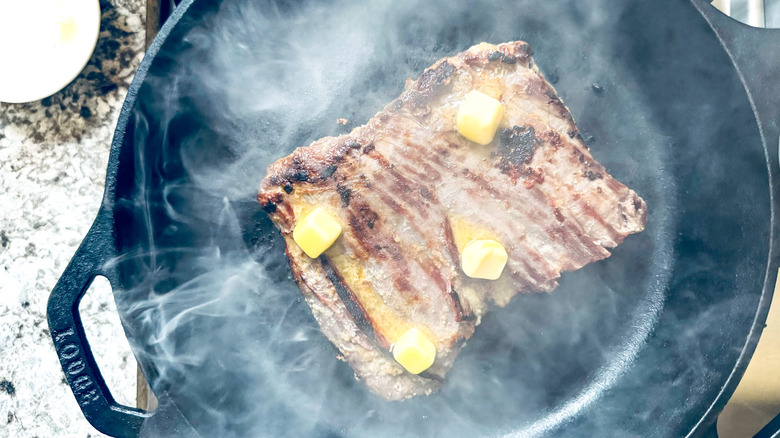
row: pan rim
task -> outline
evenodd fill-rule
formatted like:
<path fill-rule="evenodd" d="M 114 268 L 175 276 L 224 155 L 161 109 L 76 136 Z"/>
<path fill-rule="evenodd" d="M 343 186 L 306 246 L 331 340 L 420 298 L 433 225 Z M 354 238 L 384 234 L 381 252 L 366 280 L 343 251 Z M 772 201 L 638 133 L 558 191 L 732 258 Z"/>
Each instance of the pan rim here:
<path fill-rule="evenodd" d="M 748 88 L 743 75 L 732 54 L 725 45 L 722 38 L 708 16 L 701 8 L 710 6 L 701 0 L 689 0 L 708 24 L 731 61 L 731 65 L 736 71 L 751 105 L 751 110 L 761 138 L 768 178 L 770 201 L 770 231 L 763 287 L 752 324 L 738 357 L 724 381 L 720 390 L 705 411 L 698 415 L 699 419 L 685 437 L 690 437 L 699 435 L 716 420 L 717 416 L 726 404 L 736 388 L 754 353 L 768 314 L 778 274 L 777 269 L 778 250 L 776 242 L 776 196 L 774 185 L 778 170 L 773 166 L 765 133 L 759 120 L 753 96 Z M 109 217 L 114 208 L 120 152 L 125 145 L 126 131 L 136 107 L 140 90 L 146 80 L 149 70 L 172 31 L 179 23 L 196 0 L 183 0 L 175 9 L 163 26 L 148 49 L 130 85 L 118 118 L 111 145 L 106 175 L 106 181 L 99 215 L 106 215 L 113 226 L 113 219 Z M 114 265 L 111 277 L 118 278 L 116 271 L 118 267 Z"/>
<path fill-rule="evenodd" d="M 716 8 L 700 0 L 689 0 L 705 20 L 731 61 L 731 65 L 735 70 L 749 101 L 755 122 L 758 128 L 767 168 L 770 201 L 770 212 L 769 237 L 766 266 L 762 291 L 753 322 L 739 356 L 720 390 L 713 401 L 686 437 L 691 437 L 701 433 L 705 427 L 713 424 L 735 391 L 751 360 L 763 331 L 773 297 L 778 275 L 778 269 L 777 265 L 778 251 L 775 232 L 777 222 L 776 209 L 776 197 L 774 180 L 777 176 L 777 167 L 772 165 L 767 136 L 760 120 L 755 100 L 744 75 L 734 55 L 727 45 L 708 14 L 704 11 L 704 7 Z M 734 20 L 735 25 L 744 25 Z"/>

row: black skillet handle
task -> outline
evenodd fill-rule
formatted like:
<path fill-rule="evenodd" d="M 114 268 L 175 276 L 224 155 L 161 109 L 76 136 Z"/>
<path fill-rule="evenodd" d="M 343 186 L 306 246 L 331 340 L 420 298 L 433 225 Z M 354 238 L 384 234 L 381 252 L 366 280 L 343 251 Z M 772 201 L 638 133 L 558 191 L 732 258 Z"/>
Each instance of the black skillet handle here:
<path fill-rule="evenodd" d="M 767 29 L 755 28 L 736 21 L 717 10 L 704 0 L 691 0 L 706 19 L 721 41 L 738 71 L 756 115 L 761 136 L 768 155 L 769 164 L 776 170 L 779 163 L 778 158 L 780 143 L 780 29 Z M 757 434 L 754 438 L 771 438 L 780 437 L 780 414 Z M 717 437 L 714 423 L 704 436 Z M 777 258 L 774 254 L 770 269 L 777 270 Z"/>
<path fill-rule="evenodd" d="M 49 298 L 47 312 L 50 331 L 57 354 L 69 385 L 86 419 L 99 431 L 110 436 L 122 438 L 138 437 L 143 421 L 150 415 L 144 411 L 120 405 L 113 398 L 99 370 L 86 337 L 78 311 L 79 302 L 96 276 L 103 274 L 102 268 L 105 262 L 115 251 L 110 250 L 113 246 L 112 226 L 109 215 L 103 209 L 54 288 Z"/>

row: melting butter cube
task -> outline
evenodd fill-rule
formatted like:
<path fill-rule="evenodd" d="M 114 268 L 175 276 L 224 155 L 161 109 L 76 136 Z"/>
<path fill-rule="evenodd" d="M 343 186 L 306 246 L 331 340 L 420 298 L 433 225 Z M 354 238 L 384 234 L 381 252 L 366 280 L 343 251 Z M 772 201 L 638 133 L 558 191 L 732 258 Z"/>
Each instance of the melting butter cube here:
<path fill-rule="evenodd" d="M 461 263 L 463 272 L 468 276 L 472 278 L 494 280 L 499 278 L 508 260 L 508 255 L 504 247 L 498 242 L 494 240 L 473 240 L 464 247 L 461 257 Z"/>
<path fill-rule="evenodd" d="M 296 225 L 293 231 L 293 238 L 300 248 L 311 258 L 316 258 L 332 245 L 342 232 L 342 227 L 335 216 L 322 207 L 317 207 L 301 219 Z"/>
<path fill-rule="evenodd" d="M 393 344 L 392 353 L 396 361 L 412 374 L 418 374 L 429 368 L 434 362 L 436 355 L 436 350 L 435 346 L 423 332 L 416 328 L 410 328 Z"/>
<path fill-rule="evenodd" d="M 488 144 L 492 141 L 499 124 L 503 116 L 503 108 L 501 103 L 497 100 L 481 92 L 474 90 L 469 93 L 461 105 L 457 115 L 457 126 L 459 133 L 469 140 L 482 145 Z"/>

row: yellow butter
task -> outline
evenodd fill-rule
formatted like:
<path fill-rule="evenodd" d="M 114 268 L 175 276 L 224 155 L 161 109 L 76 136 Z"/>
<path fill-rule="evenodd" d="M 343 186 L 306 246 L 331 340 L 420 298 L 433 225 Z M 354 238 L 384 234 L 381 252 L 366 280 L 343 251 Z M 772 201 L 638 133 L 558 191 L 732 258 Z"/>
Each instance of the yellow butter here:
<path fill-rule="evenodd" d="M 464 247 L 478 235 L 481 239 L 492 239 L 498 241 L 498 235 L 491 230 L 481 225 L 476 223 L 471 220 L 456 213 L 449 213 L 448 217 L 452 231 L 454 242 L 457 248 L 459 254 L 462 253 Z"/>
<path fill-rule="evenodd" d="M 311 258 L 315 258 L 319 256 L 333 244 L 342 232 L 342 227 L 337 218 L 322 207 L 317 207 L 301 219 L 296 225 L 293 231 L 293 239 L 304 252 Z"/>
<path fill-rule="evenodd" d="M 353 255 L 340 251 L 329 255 L 329 262 L 334 266 L 370 321 L 376 334 L 392 342 L 402 336 L 412 325 L 400 316 L 395 309 L 387 305 L 381 296 L 366 277 L 364 264 L 356 261 Z"/>
<path fill-rule="evenodd" d="M 472 240 L 463 249 L 461 257 L 461 263 L 463 272 L 468 276 L 472 278 L 495 280 L 499 278 L 508 260 L 508 255 L 504 247 L 498 242 L 494 240 Z"/>
<path fill-rule="evenodd" d="M 503 107 L 500 101 L 481 92 L 474 90 L 469 93 L 461 105 L 457 115 L 457 126 L 459 133 L 469 140 L 482 145 L 488 144 L 492 141 L 499 124 L 503 116 Z"/>
<path fill-rule="evenodd" d="M 435 346 L 423 332 L 416 328 L 411 328 L 404 333 L 394 344 L 392 348 L 392 354 L 396 361 L 412 374 L 418 374 L 429 368 L 434 362 L 436 355 L 436 350 Z"/>

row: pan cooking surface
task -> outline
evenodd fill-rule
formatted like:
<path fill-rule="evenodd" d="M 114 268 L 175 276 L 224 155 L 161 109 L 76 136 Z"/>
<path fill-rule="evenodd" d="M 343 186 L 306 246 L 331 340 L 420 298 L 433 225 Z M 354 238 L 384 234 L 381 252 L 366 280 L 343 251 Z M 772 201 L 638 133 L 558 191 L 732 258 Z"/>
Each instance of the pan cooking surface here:
<path fill-rule="evenodd" d="M 769 195 L 764 157 L 753 115 L 733 67 L 705 22 L 690 5 L 669 1 L 647 5 L 593 0 L 564 2 L 482 2 L 479 7 L 440 1 L 259 3 L 247 0 L 226 0 L 218 5 L 195 2 L 159 52 L 141 89 L 120 158 L 115 207 L 121 281 L 115 295 L 137 357 L 164 403 L 172 401 L 202 436 L 314 435 L 375 436 L 475 436 L 496 434 L 582 436 L 680 436 L 690 431 L 715 397 L 744 344 L 761 292 L 769 234 Z M 418 76 L 428 64 L 482 41 L 497 43 L 520 39 L 531 43 L 535 60 L 570 108 L 597 161 L 648 202 L 647 230 L 627 238 L 608 259 L 563 275 L 555 293 L 519 295 L 505 308 L 489 313 L 459 356 L 440 394 L 388 404 L 366 390 L 319 330 L 289 273 L 281 238 L 253 198 L 267 164 L 324 135 L 338 135 L 362 123 L 401 92 L 405 78 Z M 345 129 L 334 122 L 343 117 L 351 122 Z"/>

